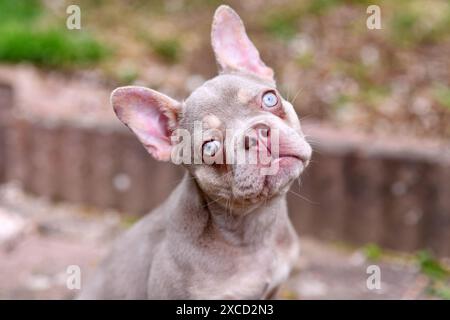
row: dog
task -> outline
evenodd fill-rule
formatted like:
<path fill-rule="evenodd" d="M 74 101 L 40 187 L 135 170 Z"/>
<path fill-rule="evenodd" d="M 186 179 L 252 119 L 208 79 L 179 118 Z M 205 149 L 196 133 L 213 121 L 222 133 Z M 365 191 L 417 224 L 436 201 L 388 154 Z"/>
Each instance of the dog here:
<path fill-rule="evenodd" d="M 291 103 L 282 98 L 276 87 L 273 70 L 262 61 L 258 51 L 248 37 L 243 23 L 235 11 L 223 4 L 215 12 L 211 33 L 212 45 L 219 68 L 219 75 L 207 81 L 181 103 L 159 92 L 142 87 L 132 86 L 116 88 L 111 95 L 111 103 L 117 116 L 137 137 L 151 155 L 159 161 L 178 161 L 182 152 L 186 174 L 165 202 L 138 222 L 118 240 L 91 280 L 81 292 L 80 299 L 272 299 L 279 287 L 288 276 L 299 255 L 299 241 L 288 216 L 286 194 L 292 182 L 297 179 L 309 163 L 312 151 L 302 132 L 299 119 Z M 257 154 L 268 153 L 269 162 L 229 162 L 229 155 L 239 150 L 245 155 L 255 149 Z M 192 135 L 194 139 L 183 138 L 187 143 L 179 143 L 180 137 L 177 132 Z M 227 136 L 242 138 L 233 140 Z"/>

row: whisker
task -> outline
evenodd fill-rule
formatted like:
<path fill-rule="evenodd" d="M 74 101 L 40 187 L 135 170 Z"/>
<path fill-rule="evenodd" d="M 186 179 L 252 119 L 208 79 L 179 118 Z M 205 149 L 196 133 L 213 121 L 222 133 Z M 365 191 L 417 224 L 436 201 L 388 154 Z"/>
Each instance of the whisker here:
<path fill-rule="evenodd" d="M 310 204 L 315 205 L 319 205 L 319 203 L 313 201 L 291 190 L 288 191 L 290 192 L 301 199 L 309 203 Z"/>
<path fill-rule="evenodd" d="M 305 138 L 306 141 L 311 144 L 318 145 L 322 145 L 323 143 L 322 141 L 309 138 Z"/>
<path fill-rule="evenodd" d="M 319 140 L 316 140 L 310 137 L 305 137 L 306 141 L 310 143 L 318 145 L 322 144 L 323 143 Z"/>
<path fill-rule="evenodd" d="M 218 198 L 214 200 L 206 203 L 203 207 L 202 205 L 202 208 L 205 208 L 212 204 L 217 202 L 221 200 L 222 199 Z"/>
<path fill-rule="evenodd" d="M 289 102 L 293 105 L 294 105 L 295 101 L 300 93 L 303 89 L 304 88 L 300 88 L 296 93 L 292 101 Z"/>
<path fill-rule="evenodd" d="M 298 187 L 301 188 L 302 180 L 301 182 L 301 177 L 299 177 L 296 179 L 298 183 Z"/>
<path fill-rule="evenodd" d="M 305 119 L 309 118 L 313 116 L 312 114 L 310 114 L 300 117 L 300 119 L 298 120 L 303 121 Z"/>
<path fill-rule="evenodd" d="M 291 93 L 290 86 L 289 88 L 285 88 L 286 90 L 286 100 L 289 101 L 290 101 L 290 91 Z"/>

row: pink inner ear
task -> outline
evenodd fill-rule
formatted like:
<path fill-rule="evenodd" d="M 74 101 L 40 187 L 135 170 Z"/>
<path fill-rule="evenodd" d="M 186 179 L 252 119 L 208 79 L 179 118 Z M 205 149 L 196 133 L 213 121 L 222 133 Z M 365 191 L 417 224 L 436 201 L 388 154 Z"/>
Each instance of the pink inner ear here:
<path fill-rule="evenodd" d="M 142 116 L 143 125 L 141 126 L 135 124 L 135 128 L 133 130 L 138 136 L 141 141 L 155 158 L 158 160 L 166 160 L 170 157 L 171 149 L 170 138 L 170 133 L 168 129 L 168 118 L 162 113 L 155 108 L 152 108 L 148 115 Z"/>
<path fill-rule="evenodd" d="M 140 97 L 139 101 L 134 101 L 135 104 L 132 111 L 131 108 L 129 111 L 134 113 L 129 115 L 132 120 L 132 124 L 136 129 L 143 130 L 147 136 L 160 140 L 165 141 L 170 141 L 169 137 L 170 133 L 168 129 L 168 117 L 164 115 L 159 105 L 160 103 L 151 97 L 146 99 L 141 99 L 144 97 Z"/>
<path fill-rule="evenodd" d="M 263 63 L 257 50 L 246 34 L 244 25 L 238 15 L 230 8 L 226 6 L 221 6 L 216 12 L 213 25 L 212 36 L 212 44 L 219 64 L 224 71 L 237 70 L 249 71 L 265 78 L 273 79 L 273 70 L 269 68 Z"/>
<path fill-rule="evenodd" d="M 169 118 L 163 113 L 173 110 L 168 104 L 173 104 L 177 102 L 155 91 L 149 89 L 136 87 L 125 87 L 115 90 L 112 96 L 112 103 L 115 111 L 120 120 L 126 124 L 137 136 L 147 149 L 156 159 L 166 161 L 170 159 L 171 151 L 172 147 L 170 141 Z"/>

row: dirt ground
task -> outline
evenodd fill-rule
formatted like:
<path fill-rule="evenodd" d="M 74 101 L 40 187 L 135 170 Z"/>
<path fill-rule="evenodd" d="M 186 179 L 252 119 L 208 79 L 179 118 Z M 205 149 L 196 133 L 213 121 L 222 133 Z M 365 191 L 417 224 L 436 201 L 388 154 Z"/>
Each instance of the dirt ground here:
<path fill-rule="evenodd" d="M 16 185 L 0 186 L 0 299 L 69 299 L 75 296 L 78 290 L 69 290 L 66 285 L 68 276 L 67 267 L 74 264 L 81 268 L 81 283 L 88 278 L 114 238 L 121 232 L 130 226 L 133 221 L 122 216 L 117 212 L 98 212 L 93 209 L 69 204 L 55 204 L 25 194 Z M 302 254 L 290 278 L 280 291 L 278 298 L 285 299 L 427 299 L 432 297 L 425 295 L 428 279 L 420 273 L 417 267 L 406 259 L 382 259 L 376 262 L 381 271 L 381 289 L 368 290 L 366 283 L 368 276 L 366 272 L 368 266 L 374 263 L 368 261 L 360 249 L 353 249 L 302 237 Z"/>

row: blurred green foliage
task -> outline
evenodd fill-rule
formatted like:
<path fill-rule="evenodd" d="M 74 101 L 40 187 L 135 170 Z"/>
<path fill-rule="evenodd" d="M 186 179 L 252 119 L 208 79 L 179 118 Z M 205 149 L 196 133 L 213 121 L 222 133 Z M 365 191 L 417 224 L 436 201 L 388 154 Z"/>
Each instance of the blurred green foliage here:
<path fill-rule="evenodd" d="M 361 102 L 365 102 L 369 107 L 376 108 L 379 104 L 384 99 L 390 94 L 390 90 L 389 87 L 385 86 L 375 85 L 375 84 L 365 89 L 360 91 L 358 98 Z"/>
<path fill-rule="evenodd" d="M 302 14 L 302 10 L 295 8 L 290 9 L 292 10 L 282 10 L 273 12 L 267 15 L 267 16 L 264 20 L 263 25 L 264 29 L 274 36 L 283 40 L 288 40 L 292 38 L 296 35 L 297 31 L 297 24 Z"/>
<path fill-rule="evenodd" d="M 430 282 L 427 289 L 428 293 L 442 299 L 450 300 L 450 289 L 449 285 L 450 275 L 450 271 L 436 259 L 434 257 L 430 252 L 425 250 L 426 251 L 420 251 L 417 255 L 417 259 L 421 272 L 427 276 L 430 280 Z"/>
<path fill-rule="evenodd" d="M 179 60 L 181 52 L 181 45 L 180 41 L 176 38 L 168 38 L 170 39 L 156 40 L 151 41 L 151 45 L 155 53 L 166 61 L 172 63 L 176 62 Z"/>
<path fill-rule="evenodd" d="M 392 10 L 393 14 L 390 18 L 388 25 L 391 40 L 396 44 L 405 47 L 413 47 L 420 44 L 437 42 L 450 34 L 450 6 L 448 2 L 436 1 L 431 5 L 424 7 L 424 2 L 419 2 L 416 0 L 410 1 L 400 0 Z"/>
<path fill-rule="evenodd" d="M 447 86 L 443 84 L 436 84 L 433 91 L 434 96 L 437 101 L 443 106 L 449 109 L 450 109 L 450 88 Z"/>
<path fill-rule="evenodd" d="M 317 0 L 313 1 L 310 1 L 308 8 L 308 12 L 309 12 L 316 15 L 320 15 L 324 14 L 327 10 L 337 5 L 341 2 L 342 4 L 342 1 L 334 0 Z"/>
<path fill-rule="evenodd" d="M 76 65 L 86 65 L 100 60 L 105 54 L 103 47 L 90 37 L 85 35 L 78 35 L 74 37 L 68 37 L 67 33 L 60 29 L 30 30 L 20 25 L 0 26 L 0 60 L 11 62 L 19 62 L 28 61 L 39 65 L 53 67 Z"/>
<path fill-rule="evenodd" d="M 35 0 L 2 0 L 0 3 L 0 60 L 16 63 L 28 61 L 42 66 L 51 67 L 64 67 L 89 65 L 98 61 L 105 57 L 108 53 L 107 49 L 86 32 L 78 30 L 70 31 L 66 29 L 65 22 L 60 22 L 60 25 L 53 24 L 49 26 L 40 25 L 39 19 L 43 14 L 43 9 L 39 1 Z"/>
<path fill-rule="evenodd" d="M 313 54 L 311 52 L 307 52 L 297 56 L 296 59 L 297 64 L 304 69 L 308 68 L 313 66 L 314 64 L 315 59 Z"/>
<path fill-rule="evenodd" d="M 376 261 L 380 259 L 382 255 L 382 250 L 378 245 L 373 243 L 370 243 L 368 244 L 362 248 L 362 250 L 366 258 L 371 261 Z"/>
<path fill-rule="evenodd" d="M 134 83 L 138 78 L 139 74 L 137 69 L 133 67 L 128 67 L 124 68 L 120 68 L 117 72 L 118 82 L 122 85 L 130 85 Z"/>
<path fill-rule="evenodd" d="M 435 258 L 431 251 L 423 250 L 418 252 L 412 257 L 414 262 L 416 263 L 421 273 L 427 277 L 428 283 L 425 289 L 426 293 L 440 299 L 450 300 L 450 269 Z M 370 243 L 360 248 L 365 257 L 370 261 L 375 262 L 386 259 L 391 259 L 396 256 L 392 252 L 386 251 L 385 253 L 380 246 L 374 243 Z"/>
<path fill-rule="evenodd" d="M 442 283 L 438 283 L 433 285 L 428 289 L 429 294 L 430 294 L 445 300 L 450 300 L 450 287 Z"/>
<path fill-rule="evenodd" d="M 159 37 L 154 34 L 150 32 L 139 30 L 137 33 L 138 39 L 148 47 L 149 47 L 156 56 L 162 59 L 163 62 L 170 63 L 175 63 L 180 61 L 181 56 L 183 49 L 182 43 L 179 38 L 175 34 L 165 37 Z"/>
<path fill-rule="evenodd" d="M 417 254 L 417 258 L 420 268 L 421 272 L 433 279 L 442 280 L 450 276 L 450 272 L 441 264 L 437 261 L 429 251 L 421 251 Z"/>
<path fill-rule="evenodd" d="M 0 22 L 3 23 L 14 21 L 26 22 L 32 20 L 38 16 L 41 12 L 41 6 L 39 0 L 2 0 L 0 3 Z"/>
<path fill-rule="evenodd" d="M 416 14 L 406 11 L 404 12 L 400 12 L 392 17 L 391 24 L 392 36 L 394 40 L 400 42 L 412 41 L 414 36 L 411 32 L 417 23 L 418 17 Z"/>

